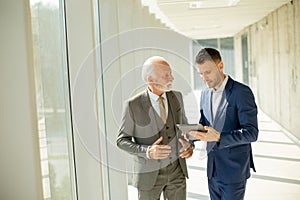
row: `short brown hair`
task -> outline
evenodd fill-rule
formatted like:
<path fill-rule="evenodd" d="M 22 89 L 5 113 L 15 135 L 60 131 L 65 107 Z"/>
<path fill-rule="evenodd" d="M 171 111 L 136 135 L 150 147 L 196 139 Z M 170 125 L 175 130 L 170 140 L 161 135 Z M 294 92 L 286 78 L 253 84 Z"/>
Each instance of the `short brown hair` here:
<path fill-rule="evenodd" d="M 212 60 L 216 63 L 220 61 L 222 61 L 221 55 L 220 55 L 219 51 L 213 48 L 204 48 L 200 50 L 196 57 L 196 63 L 198 64 L 202 64 L 206 61 L 208 60 Z"/>

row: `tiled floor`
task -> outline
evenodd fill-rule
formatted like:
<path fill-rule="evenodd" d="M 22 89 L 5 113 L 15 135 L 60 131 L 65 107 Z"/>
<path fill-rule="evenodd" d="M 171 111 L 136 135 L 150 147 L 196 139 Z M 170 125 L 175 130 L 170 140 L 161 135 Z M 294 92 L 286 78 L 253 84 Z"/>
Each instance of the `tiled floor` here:
<path fill-rule="evenodd" d="M 259 120 L 259 134 L 258 141 L 252 144 L 256 169 L 256 173 L 252 172 L 251 178 L 248 180 L 245 198 L 245 200 L 300 200 L 300 147 L 289 133 L 284 131 L 274 122 L 270 118 L 260 111 L 259 112 L 258 118 Z M 190 177 L 187 182 L 187 200 L 209 200 L 206 172 L 206 159 L 205 144 L 198 141 L 193 157 L 188 160 L 188 168 Z M 199 92 L 190 96 L 184 96 L 186 112 L 191 123 L 195 123 L 199 116 L 198 116 L 199 109 L 195 109 L 195 105 L 191 106 L 195 101 L 191 103 L 191 99 L 197 98 Z M 129 185 L 129 200 L 136 200 L 137 198 L 136 189 Z"/>

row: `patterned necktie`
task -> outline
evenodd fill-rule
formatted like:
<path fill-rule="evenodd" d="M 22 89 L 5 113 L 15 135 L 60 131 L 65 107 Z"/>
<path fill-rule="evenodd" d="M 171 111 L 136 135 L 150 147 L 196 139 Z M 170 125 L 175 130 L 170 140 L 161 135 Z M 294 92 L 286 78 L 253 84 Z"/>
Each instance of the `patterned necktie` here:
<path fill-rule="evenodd" d="M 159 97 L 159 103 L 160 111 L 160 115 L 165 125 L 166 121 L 166 112 L 165 105 L 163 100 L 164 98 L 160 96 Z"/>

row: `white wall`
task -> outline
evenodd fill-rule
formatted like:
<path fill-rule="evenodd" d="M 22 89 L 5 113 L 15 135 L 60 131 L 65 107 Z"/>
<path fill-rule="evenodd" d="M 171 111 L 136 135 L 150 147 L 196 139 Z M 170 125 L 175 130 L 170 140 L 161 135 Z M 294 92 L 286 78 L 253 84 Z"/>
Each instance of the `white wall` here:
<path fill-rule="evenodd" d="M 300 0 L 294 0 L 292 5 L 290 2 L 274 11 L 261 20 L 242 31 L 235 36 L 235 50 L 237 54 L 236 70 L 241 80 L 242 79 L 241 44 L 241 35 L 248 32 L 249 44 L 249 64 L 250 84 L 256 95 L 258 103 L 262 110 L 286 129 L 300 139 L 300 122 L 300 86 L 299 82 L 300 78 L 300 67 L 298 63 L 300 62 Z"/>
<path fill-rule="evenodd" d="M 39 156 L 37 122 L 35 106 L 35 94 L 32 59 L 31 38 L 29 8 L 27 1 L 19 0 L 9 1 L 11 0 L 0 1 L 0 25 L 1 29 L 0 46 L 1 51 L 0 68 L 0 88 L 1 93 L 0 116 L 0 157 L 1 161 L 0 174 L 0 199 L 18 200 L 23 199 L 38 200 L 42 199 L 41 171 L 40 167 Z"/>

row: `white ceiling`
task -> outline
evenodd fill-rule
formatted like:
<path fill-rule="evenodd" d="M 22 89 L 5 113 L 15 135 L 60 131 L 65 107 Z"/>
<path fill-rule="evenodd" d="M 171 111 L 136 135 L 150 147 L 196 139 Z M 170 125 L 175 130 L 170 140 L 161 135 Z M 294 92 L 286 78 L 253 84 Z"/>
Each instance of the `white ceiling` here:
<path fill-rule="evenodd" d="M 202 39 L 224 37 L 229 37 L 234 35 L 246 27 L 258 21 L 266 16 L 271 12 L 290 1 L 291 0 L 215 0 L 193 0 L 195 1 L 187 0 L 142 0 L 142 4 L 149 6 L 150 12 L 155 13 L 157 18 L 160 18 L 167 26 L 184 35 L 193 39 Z M 202 8 L 190 9 L 190 3 L 194 8 L 201 4 L 201 5 L 211 7 L 209 8 Z M 236 3 L 238 5 L 228 6 L 228 4 L 233 4 Z"/>

